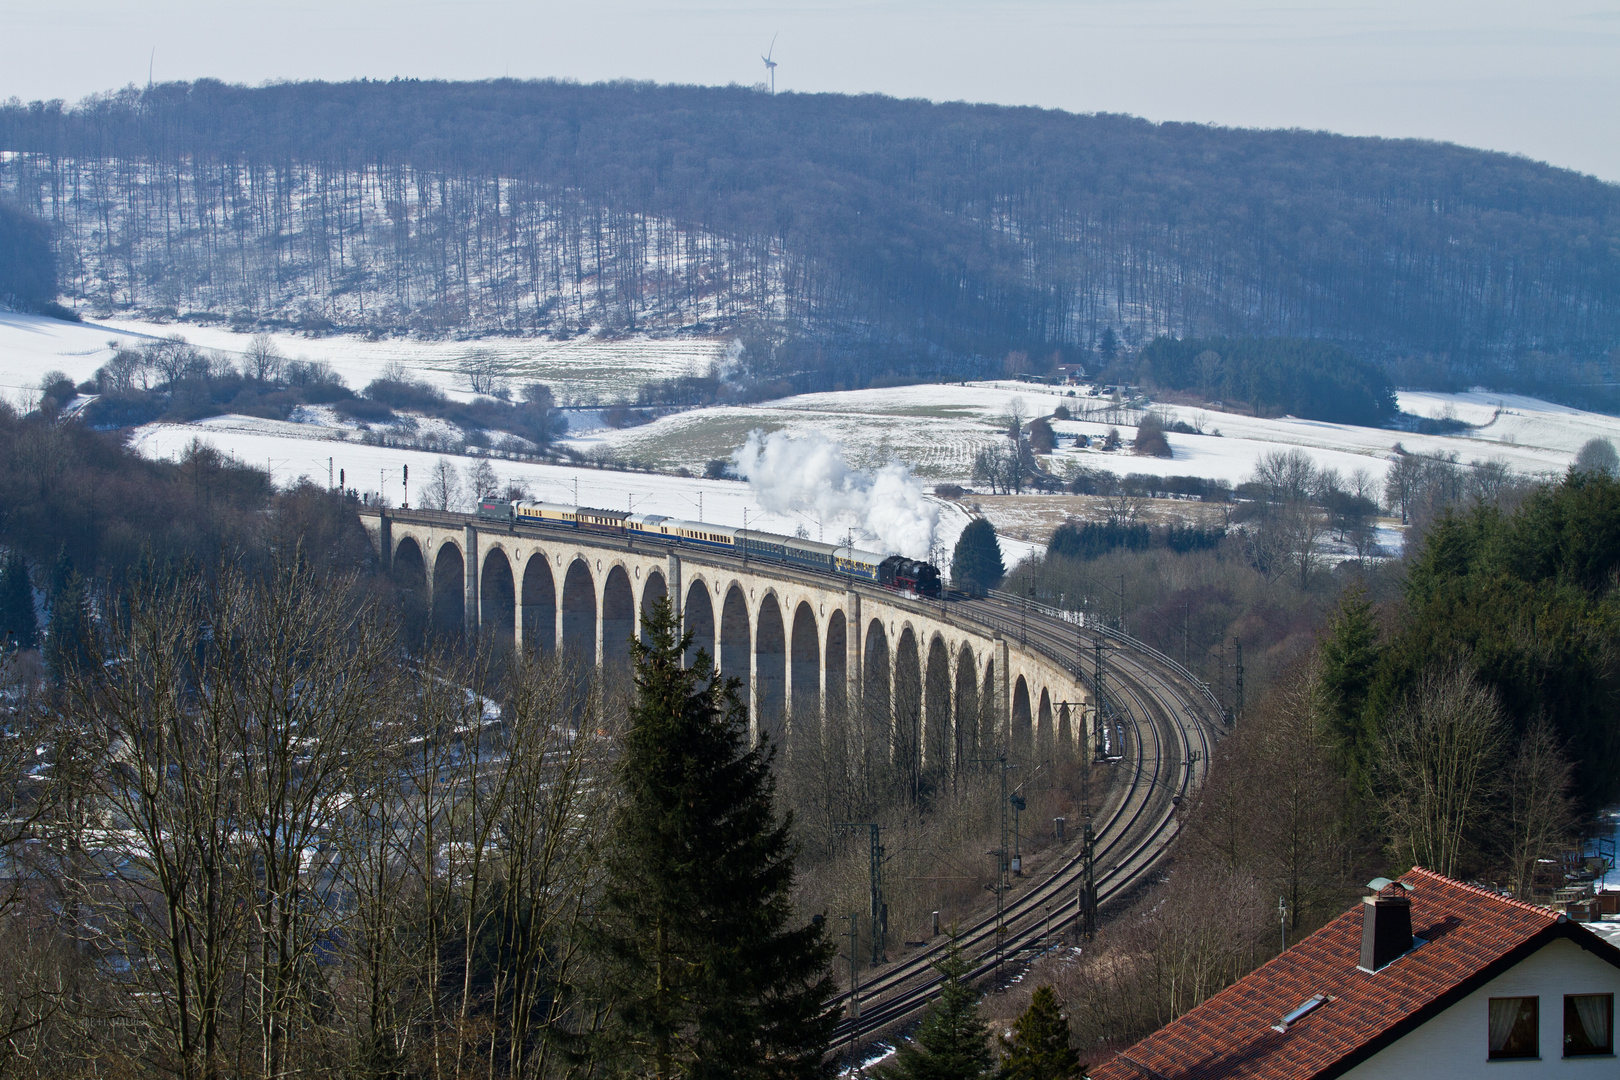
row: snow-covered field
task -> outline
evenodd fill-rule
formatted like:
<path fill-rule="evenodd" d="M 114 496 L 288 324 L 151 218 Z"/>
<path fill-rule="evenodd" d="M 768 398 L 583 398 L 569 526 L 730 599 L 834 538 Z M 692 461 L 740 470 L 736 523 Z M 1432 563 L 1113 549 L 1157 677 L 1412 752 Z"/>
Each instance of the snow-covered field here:
<path fill-rule="evenodd" d="M 1058 405 L 1067 405 L 1077 419 L 1053 423 L 1059 435 L 1103 436 L 1113 424 L 1107 401 L 1011 382 L 929 385 L 795 396 L 757 405 L 716 408 L 672 415 L 640 428 L 596 431 L 573 440 L 580 449 L 608 447 L 623 457 L 661 468 L 696 468 L 742 444 L 750 430 L 818 431 L 841 443 L 850 462 L 869 469 L 897 459 L 928 480 L 969 483 L 974 452 L 995 443 L 1005 429 L 1002 418 L 1015 409 L 1026 417 L 1050 414 Z M 1500 458 L 1518 473 L 1562 473 L 1583 443 L 1595 435 L 1620 440 L 1620 418 L 1581 411 L 1515 395 L 1406 393 L 1399 395 L 1403 411 L 1430 417 L 1450 416 L 1481 427 L 1461 434 L 1434 436 L 1289 418 L 1254 418 L 1184 406 L 1154 405 L 1158 411 L 1210 433 L 1203 435 L 1169 434 L 1172 459 L 1146 458 L 1125 450 L 1078 449 L 1066 438 L 1051 462 L 1055 472 L 1072 466 L 1164 475 L 1193 475 L 1239 482 L 1252 473 L 1259 457 L 1279 449 L 1299 446 L 1320 466 L 1348 474 L 1362 468 L 1381 479 L 1397 443 L 1413 453 L 1455 453 L 1462 462 Z M 1120 422 L 1127 444 L 1134 433 Z"/>
<path fill-rule="evenodd" d="M 287 358 L 327 362 L 355 390 L 361 389 L 392 363 L 403 364 L 414 376 L 464 400 L 472 396 L 465 372 L 468 364 L 486 361 L 515 388 L 531 380 L 547 383 L 559 401 L 586 404 L 632 397 L 639 386 L 654 380 L 706 373 L 725 357 L 728 341 L 715 338 L 633 338 L 609 340 L 583 336 L 561 341 L 539 338 L 500 338 L 460 341 L 382 339 L 374 341 L 352 336 L 313 337 L 295 334 L 270 334 L 279 352 Z M 178 335 L 195 345 L 238 358 L 253 336 L 218 327 L 202 327 L 185 323 L 163 324 L 116 319 L 76 324 L 0 310 L 0 386 L 13 394 L 37 388 L 40 374 L 56 368 L 81 382 L 112 357 L 114 340 L 133 346 L 149 339 Z"/>
<path fill-rule="evenodd" d="M 221 417 L 190 424 L 150 424 L 136 430 L 131 442 L 141 453 L 154 458 L 177 458 L 195 438 L 258 468 L 267 468 L 278 486 L 306 478 L 323 486 L 341 470 L 347 486 L 366 492 L 380 492 L 391 506 L 401 504 L 404 475 L 408 468 L 413 502 L 419 505 L 423 486 L 441 456 L 421 451 L 392 449 L 283 432 L 298 425 L 240 417 Z M 743 482 L 581 468 L 490 459 L 500 480 L 523 483 L 535 499 L 665 515 L 795 535 L 801 528 L 809 538 L 844 543 L 851 521 L 818 519 L 812 512 L 773 511 L 751 486 Z M 935 545 L 948 553 L 970 516 L 950 502 L 938 501 L 940 513 Z M 1008 542 L 1008 557 L 1021 557 L 1027 546 Z M 471 458 L 452 458 L 462 471 L 474 464 Z"/>
<path fill-rule="evenodd" d="M 1154 406 L 1207 434 L 1170 434 L 1171 459 L 1076 447 L 1069 435 L 1101 436 L 1117 422 L 1128 445 L 1134 431 L 1106 400 L 1015 382 L 982 382 L 807 394 L 757 404 L 688 411 L 630 429 L 602 428 L 598 412 L 574 411 L 568 444 L 668 472 L 683 468 L 697 474 L 713 458 L 729 458 L 756 430 L 830 439 L 853 469 L 875 471 L 898 462 L 927 484 L 951 481 L 970 485 L 973 454 L 1000 440 L 1008 413 L 1041 417 L 1066 404 L 1076 418 L 1053 423 L 1061 442 L 1049 465 L 1057 473 L 1080 468 L 1244 480 L 1265 453 L 1295 447 L 1347 475 L 1363 468 L 1380 481 L 1398 442 L 1408 451 L 1453 454 L 1463 463 L 1498 458 L 1520 474 L 1558 475 L 1592 436 L 1620 440 L 1620 419 L 1514 395 L 1401 393 L 1403 412 L 1477 425 L 1455 435 L 1431 436 L 1286 418 L 1262 419 L 1183 406 Z M 584 404 L 627 397 L 648 380 L 703 372 L 724 359 L 727 343 L 717 339 L 502 339 L 455 342 L 388 341 L 284 335 L 275 339 L 284 355 L 328 362 L 356 389 L 395 363 L 461 397 L 471 396 L 461 365 L 488 356 L 515 382 L 536 379 L 550 384 L 559 399 Z M 174 456 L 195 438 L 271 472 L 278 484 L 304 476 L 322 484 L 342 470 L 350 486 L 401 502 L 404 469 L 411 470 L 411 501 L 417 503 L 437 454 L 362 445 L 357 425 L 327 408 L 304 406 L 288 422 L 225 415 L 194 423 L 149 425 L 130 434 L 134 446 L 153 457 Z M 536 497 L 699 517 L 730 525 L 747 525 L 841 541 L 856 522 L 847 515 L 782 508 L 782 500 L 739 483 L 496 460 L 499 475 L 525 483 Z M 229 330 L 126 322 L 81 325 L 0 311 L 0 393 L 28 408 L 46 371 L 59 370 L 83 381 L 111 356 L 110 341 L 130 343 L 175 332 L 203 347 L 239 354 L 249 337 Z M 1004 545 L 1009 564 L 1035 548 L 1069 506 L 1052 513 L 1021 500 L 979 499 L 985 513 L 1007 530 Z M 934 551 L 949 551 L 968 513 L 949 501 L 929 499 L 940 517 Z"/>

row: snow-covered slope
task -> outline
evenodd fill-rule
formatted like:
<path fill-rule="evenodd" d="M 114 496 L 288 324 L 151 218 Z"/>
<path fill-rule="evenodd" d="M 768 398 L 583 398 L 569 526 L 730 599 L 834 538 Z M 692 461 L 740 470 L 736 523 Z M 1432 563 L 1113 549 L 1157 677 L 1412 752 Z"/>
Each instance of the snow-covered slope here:
<path fill-rule="evenodd" d="M 1102 399 L 1019 383 L 987 382 L 806 394 L 753 405 L 710 408 L 669 415 L 645 426 L 613 430 L 589 423 L 583 411 L 570 445 L 663 470 L 700 472 L 707 461 L 728 457 L 757 429 L 822 434 L 839 444 L 850 465 L 870 470 L 898 461 L 929 482 L 970 482 L 974 453 L 1001 440 L 1009 413 L 1038 417 L 1066 405 L 1076 418 L 1053 423 L 1060 436 L 1099 436 L 1117 424 L 1129 444 L 1135 417 Z M 1620 440 L 1620 419 L 1514 395 L 1401 393 L 1403 411 L 1477 425 L 1456 435 L 1430 436 L 1286 418 L 1262 419 L 1181 406 L 1155 406 L 1206 434 L 1169 434 L 1173 457 L 1162 459 L 1077 447 L 1066 437 L 1048 464 L 1056 472 L 1080 468 L 1244 480 L 1263 454 L 1295 446 L 1345 475 L 1362 468 L 1380 480 L 1398 442 L 1408 451 L 1456 455 L 1463 463 L 1497 457 L 1522 474 L 1560 474 L 1582 444 L 1593 436 Z M 515 380 L 540 379 L 566 401 L 628 397 L 649 380 L 702 371 L 723 360 L 726 343 L 712 339 L 505 339 L 458 342 L 389 341 L 284 335 L 276 339 L 284 355 L 327 361 L 356 388 L 393 363 L 460 396 L 470 396 L 460 366 L 469 358 L 494 355 Z M 269 470 L 278 483 L 304 476 L 322 484 L 341 470 L 350 486 L 401 502 L 403 470 L 410 468 L 414 501 L 438 455 L 364 445 L 356 424 L 323 407 L 304 407 L 287 422 L 229 415 L 187 424 L 151 424 L 132 433 L 133 445 L 153 457 L 177 456 L 195 438 Z M 495 461 L 498 474 L 527 483 L 536 497 L 572 501 L 588 504 L 698 517 L 725 524 L 748 525 L 841 540 L 852 523 L 816 520 L 810 513 L 768 513 L 746 484 L 665 475 Z M 111 344 L 179 332 L 195 344 L 236 354 L 249 337 L 226 330 L 139 323 L 76 324 L 0 311 L 0 391 L 27 408 L 45 372 L 58 369 L 82 381 L 111 356 Z M 941 501 L 937 551 L 948 551 L 968 516 L 954 504 Z M 1009 563 L 1034 547 L 1006 541 Z"/>

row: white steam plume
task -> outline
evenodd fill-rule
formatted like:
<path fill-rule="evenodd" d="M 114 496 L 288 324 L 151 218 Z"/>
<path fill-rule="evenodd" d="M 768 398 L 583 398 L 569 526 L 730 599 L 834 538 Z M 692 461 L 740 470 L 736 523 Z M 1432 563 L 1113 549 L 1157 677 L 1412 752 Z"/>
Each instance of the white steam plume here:
<path fill-rule="evenodd" d="M 852 520 L 871 542 L 911 558 L 926 559 L 930 553 L 938 517 L 937 508 L 925 499 L 922 487 L 905 466 L 894 462 L 873 473 L 851 468 L 844 459 L 841 447 L 817 432 L 795 438 L 780 430 L 765 436 L 756 429 L 733 455 L 737 473 L 748 481 L 763 507 L 776 513 L 811 513 L 823 521 Z"/>

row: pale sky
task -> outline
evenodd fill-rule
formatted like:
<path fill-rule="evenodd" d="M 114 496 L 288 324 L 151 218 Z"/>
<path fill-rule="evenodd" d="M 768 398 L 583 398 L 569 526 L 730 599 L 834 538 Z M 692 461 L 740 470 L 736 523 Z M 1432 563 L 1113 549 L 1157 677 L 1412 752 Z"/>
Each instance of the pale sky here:
<path fill-rule="evenodd" d="M 587 82 L 618 78 L 704 84 L 755 83 L 765 76 L 760 57 L 776 34 L 777 90 L 860 93 L 1029 105 L 1248 127 L 1294 127 L 1369 135 L 1426 137 L 1516 153 L 1620 182 L 1620 0 L 1369 0 L 1361 4 L 1239 0 L 889 0 L 880 3 L 602 0 L 0 0 L 0 97 L 69 99 L 147 80 L 149 62 L 158 81 L 210 77 L 250 84 L 283 79 L 565 77 Z"/>

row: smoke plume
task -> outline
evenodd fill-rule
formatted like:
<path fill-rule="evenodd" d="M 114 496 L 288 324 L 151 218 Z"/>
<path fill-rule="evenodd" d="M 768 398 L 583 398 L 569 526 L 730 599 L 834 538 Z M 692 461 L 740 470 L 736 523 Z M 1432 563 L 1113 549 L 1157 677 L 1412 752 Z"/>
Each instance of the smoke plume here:
<path fill-rule="evenodd" d="M 835 521 L 852 523 L 862 535 L 857 541 L 920 560 L 929 557 L 938 516 L 937 508 L 925 499 L 922 487 L 905 466 L 894 462 L 872 473 L 848 466 L 840 446 L 817 432 L 795 438 L 780 430 L 766 435 L 756 430 L 733 455 L 737 473 L 748 480 L 757 498 L 767 510 L 780 513 L 808 513 L 829 524 Z"/>

